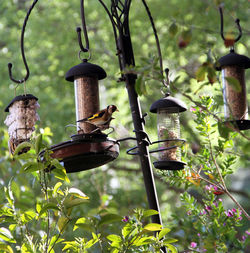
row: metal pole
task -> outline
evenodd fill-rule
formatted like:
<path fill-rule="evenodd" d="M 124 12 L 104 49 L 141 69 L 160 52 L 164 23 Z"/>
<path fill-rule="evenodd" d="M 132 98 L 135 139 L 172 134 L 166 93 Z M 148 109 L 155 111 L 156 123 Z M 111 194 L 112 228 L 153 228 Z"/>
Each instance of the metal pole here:
<path fill-rule="evenodd" d="M 149 207 L 151 209 L 153 209 L 159 212 L 159 214 L 152 216 L 152 222 L 155 223 L 162 224 L 159 205 L 157 195 L 153 174 L 150 158 L 147 145 L 145 141 L 145 137 L 142 133 L 144 129 L 139 99 L 137 94 L 135 90 L 135 78 L 128 75 L 126 75 L 126 86 L 128 94 L 131 112 L 136 136 L 141 167 L 143 174 L 144 182 L 146 190 Z"/>

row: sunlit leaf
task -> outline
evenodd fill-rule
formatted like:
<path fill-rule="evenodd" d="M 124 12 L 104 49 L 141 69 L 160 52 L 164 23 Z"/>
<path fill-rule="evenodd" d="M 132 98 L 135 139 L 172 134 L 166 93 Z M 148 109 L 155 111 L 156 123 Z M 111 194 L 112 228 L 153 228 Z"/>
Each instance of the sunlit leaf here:
<path fill-rule="evenodd" d="M 166 234 L 170 232 L 170 229 L 168 228 L 163 228 L 159 233 L 159 239 L 162 239 Z"/>
<path fill-rule="evenodd" d="M 155 210 L 151 209 L 149 210 L 145 210 L 143 213 L 142 219 L 143 218 L 148 217 L 153 215 L 157 215 L 159 212 Z"/>
<path fill-rule="evenodd" d="M 1 227 L 0 230 L 0 238 L 5 241 L 8 242 L 12 243 L 16 243 L 16 242 L 12 235 L 8 229 L 4 227 Z"/>
<path fill-rule="evenodd" d="M 160 224 L 154 223 L 150 223 L 146 225 L 145 225 L 143 229 L 149 231 L 160 231 L 162 229 L 162 225 Z"/>
<path fill-rule="evenodd" d="M 70 188 L 69 191 L 69 193 L 76 197 L 84 199 L 89 199 L 89 197 L 85 195 L 82 191 L 76 188 Z"/>

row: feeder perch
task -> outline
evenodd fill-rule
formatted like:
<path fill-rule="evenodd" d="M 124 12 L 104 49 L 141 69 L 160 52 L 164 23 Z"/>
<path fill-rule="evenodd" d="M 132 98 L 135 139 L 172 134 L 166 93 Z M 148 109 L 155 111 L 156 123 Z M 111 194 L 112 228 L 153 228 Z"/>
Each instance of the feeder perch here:
<path fill-rule="evenodd" d="M 246 57 L 246 56 L 235 53 L 232 49 L 229 54 L 226 55 L 219 59 L 219 66 L 216 70 L 221 70 L 222 74 L 223 93 L 224 105 L 224 112 L 226 120 L 225 124 L 226 123 L 231 123 L 240 130 L 246 130 L 250 128 L 250 120 L 248 120 L 248 116 L 247 95 L 245 79 L 245 69 L 250 68 L 250 58 Z"/>
<path fill-rule="evenodd" d="M 181 139 L 180 138 L 180 130 L 179 113 L 187 110 L 186 105 L 181 101 L 177 99 L 170 96 L 165 97 L 156 101 L 151 105 L 150 112 L 157 113 L 157 119 L 158 141 L 153 143 L 159 143 L 157 153 L 158 151 L 158 161 L 154 162 L 155 168 L 162 170 L 180 170 L 184 168 L 185 163 L 181 161 L 181 157 L 180 146 L 186 141 Z"/>
<path fill-rule="evenodd" d="M 34 125 L 37 120 L 40 120 L 36 110 L 40 107 L 38 103 L 38 98 L 30 94 L 26 95 L 21 95 L 14 98 L 5 109 L 5 112 L 11 113 L 7 117 L 4 122 L 7 127 L 8 125 L 9 143 L 9 148 L 11 153 L 13 154 L 17 146 L 21 143 L 25 141 L 29 141 L 32 134 L 35 129 Z M 27 153 L 27 150 L 22 151 Z"/>

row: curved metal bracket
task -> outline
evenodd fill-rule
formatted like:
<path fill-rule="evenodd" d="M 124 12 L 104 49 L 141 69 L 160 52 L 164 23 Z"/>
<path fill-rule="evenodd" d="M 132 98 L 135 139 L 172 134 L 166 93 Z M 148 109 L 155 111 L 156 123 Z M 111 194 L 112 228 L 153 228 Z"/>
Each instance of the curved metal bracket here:
<path fill-rule="evenodd" d="M 86 46 L 86 47 L 83 46 L 81 36 L 81 28 L 79 27 L 76 28 L 76 30 L 78 37 L 78 41 L 80 48 L 82 52 L 88 52 L 89 50 L 89 42 L 87 30 L 86 26 L 84 10 L 84 0 L 80 0 L 80 7 L 81 15 L 82 27 L 84 35 Z"/>
<path fill-rule="evenodd" d="M 222 6 L 219 6 L 220 18 L 221 24 L 221 28 L 220 30 L 221 36 L 224 41 L 226 40 L 224 36 L 224 29 L 223 14 L 223 10 Z M 235 43 L 240 40 L 240 39 L 242 35 L 242 30 L 240 24 L 240 20 L 237 18 L 235 21 L 236 24 L 238 29 L 239 33 L 238 37 L 234 40 L 234 44 Z"/>
<path fill-rule="evenodd" d="M 24 36 L 25 30 L 27 23 L 28 20 L 31 13 L 31 12 L 35 6 L 38 1 L 39 0 L 34 0 L 32 5 L 30 7 L 28 11 L 24 20 L 24 21 L 21 34 L 21 42 L 20 40 L 21 51 L 23 62 L 25 66 L 26 70 L 26 75 L 23 79 L 17 80 L 13 78 L 12 73 L 12 68 L 13 64 L 12 63 L 8 63 L 9 75 L 10 79 L 14 82 L 20 84 L 24 82 L 29 78 L 29 74 L 30 74 L 28 65 L 26 59 L 24 51 Z"/>

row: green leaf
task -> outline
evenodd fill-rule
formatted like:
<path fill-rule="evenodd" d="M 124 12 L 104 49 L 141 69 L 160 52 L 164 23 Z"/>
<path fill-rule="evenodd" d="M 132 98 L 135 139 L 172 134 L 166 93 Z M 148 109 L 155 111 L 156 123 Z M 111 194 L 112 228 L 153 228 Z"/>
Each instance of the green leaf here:
<path fill-rule="evenodd" d="M 1 227 L 0 230 L 0 238 L 7 242 L 13 243 L 17 243 L 16 242 L 13 237 L 9 230 L 7 228 L 3 227 Z"/>
<path fill-rule="evenodd" d="M 58 189 L 62 186 L 62 183 L 61 182 L 57 182 L 53 189 L 53 195 L 57 193 Z"/>
<path fill-rule="evenodd" d="M 218 122 L 218 131 L 221 137 L 226 138 L 224 139 L 228 139 L 229 137 L 229 135 L 231 131 L 231 129 L 226 126 L 223 122 Z"/>
<path fill-rule="evenodd" d="M 36 171 L 41 170 L 43 169 L 43 165 L 41 163 L 37 162 L 29 162 L 25 163 L 22 167 L 21 166 L 20 173 L 30 173 Z"/>
<path fill-rule="evenodd" d="M 0 243 L 0 251 L 3 251 L 5 253 L 14 253 L 14 252 L 10 246 L 5 244 Z"/>
<path fill-rule="evenodd" d="M 105 224 L 109 224 L 115 222 L 121 222 L 122 220 L 122 216 L 115 214 L 107 214 L 103 216 L 101 216 L 101 219 L 98 225 L 101 226 Z"/>
<path fill-rule="evenodd" d="M 132 232 L 133 228 L 132 224 L 128 223 L 122 228 L 122 234 L 125 239 L 131 232 Z"/>
<path fill-rule="evenodd" d="M 27 149 L 32 147 L 32 144 L 29 142 L 23 142 L 19 144 L 16 148 L 13 155 L 14 156 L 19 155 L 17 154 L 23 150 L 23 149 Z"/>
<path fill-rule="evenodd" d="M 143 229 L 149 231 L 160 231 L 162 229 L 162 225 L 157 223 L 150 223 L 146 225 L 146 227 L 145 225 Z"/>
<path fill-rule="evenodd" d="M 204 81 L 207 70 L 206 66 L 202 66 L 204 65 L 200 66 L 197 70 L 195 76 L 196 74 L 196 78 L 198 82 L 203 81 Z"/>
<path fill-rule="evenodd" d="M 166 228 L 162 229 L 159 233 L 159 239 L 162 239 L 165 235 L 171 231 L 169 228 Z"/>
<path fill-rule="evenodd" d="M 51 203 L 46 203 L 42 208 L 39 214 L 39 218 L 40 216 L 41 218 L 42 214 L 51 209 L 54 210 L 60 211 L 59 206 L 58 208 L 57 204 L 53 203 L 49 202 Z"/>
<path fill-rule="evenodd" d="M 36 155 L 37 154 L 39 154 L 42 148 L 42 140 L 43 136 L 44 135 L 40 134 L 36 137 L 35 146 Z"/>
<path fill-rule="evenodd" d="M 36 217 L 36 213 L 33 211 L 32 210 L 24 212 L 21 216 L 21 220 L 24 224 L 29 222 L 30 221 L 35 217 Z"/>
<path fill-rule="evenodd" d="M 145 218 L 151 216 L 159 214 L 158 213 L 158 211 L 151 209 L 147 210 L 146 209 L 143 213 L 142 218 Z"/>
<path fill-rule="evenodd" d="M 84 203 L 88 202 L 88 199 L 77 198 L 73 199 L 74 198 L 69 198 L 65 200 L 64 203 L 65 208 L 71 208 L 75 206 L 80 205 Z"/>
<path fill-rule="evenodd" d="M 233 77 L 225 77 L 225 78 L 230 86 L 232 87 L 234 91 L 239 92 L 237 93 L 241 92 L 242 88 L 240 84 L 239 80 Z"/>
<path fill-rule="evenodd" d="M 85 195 L 82 191 L 76 188 L 70 188 L 69 191 L 69 193 L 78 198 L 85 199 L 89 199 L 89 197 Z"/>
<path fill-rule="evenodd" d="M 67 178 L 66 170 L 64 169 L 65 168 L 61 169 L 56 168 L 52 170 L 52 172 L 55 176 L 57 178 L 63 181 L 70 182 L 68 176 Z"/>
<path fill-rule="evenodd" d="M 168 244 L 171 243 L 177 242 L 179 240 L 172 238 L 168 238 L 163 240 L 164 244 L 167 243 L 165 244 L 169 243 Z"/>
<path fill-rule="evenodd" d="M 73 231 L 74 231 L 79 228 L 80 228 L 86 231 L 91 232 L 95 232 L 95 228 L 91 225 L 87 223 L 78 223 L 78 224 L 74 226 Z"/>
<path fill-rule="evenodd" d="M 113 234 L 110 235 L 109 236 L 108 234 L 107 239 L 113 242 L 122 242 L 122 240 L 120 236 Z"/>
<path fill-rule="evenodd" d="M 62 233 L 65 229 L 69 221 L 70 220 L 66 217 L 60 217 L 58 220 L 58 228 L 60 233 Z"/>
<path fill-rule="evenodd" d="M 168 244 L 164 244 L 164 247 L 165 245 L 168 249 L 169 251 L 170 249 L 171 253 L 178 253 L 178 251 L 176 247 L 172 245 L 167 243 Z"/>
<path fill-rule="evenodd" d="M 178 30 L 178 25 L 177 27 L 176 22 L 173 22 L 170 26 L 168 30 L 171 37 L 173 37 L 177 34 Z"/>
<path fill-rule="evenodd" d="M 13 180 L 11 182 L 11 189 L 14 194 L 18 200 L 19 198 L 20 200 L 20 191 L 21 193 L 19 185 Z"/>

